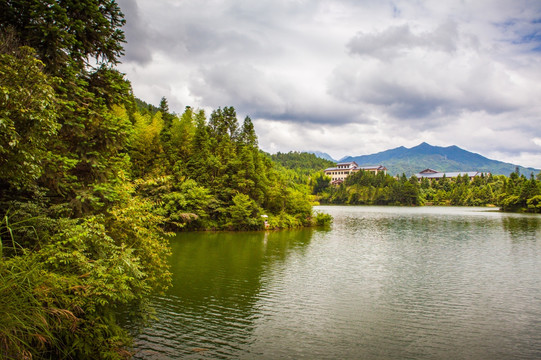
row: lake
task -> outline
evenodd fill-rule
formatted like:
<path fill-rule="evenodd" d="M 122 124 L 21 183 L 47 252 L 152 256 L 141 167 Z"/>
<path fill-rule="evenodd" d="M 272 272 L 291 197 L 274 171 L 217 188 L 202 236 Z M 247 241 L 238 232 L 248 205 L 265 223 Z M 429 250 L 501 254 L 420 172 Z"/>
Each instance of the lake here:
<path fill-rule="evenodd" d="M 508 214 L 485 208 L 423 207 L 318 206 L 317 210 L 331 214 L 335 220 L 330 228 L 259 232 L 182 233 L 171 240 L 173 287 L 163 296 L 153 298 L 159 321 L 142 331 L 135 339 L 136 358 L 143 359 L 541 359 L 541 216 Z"/>

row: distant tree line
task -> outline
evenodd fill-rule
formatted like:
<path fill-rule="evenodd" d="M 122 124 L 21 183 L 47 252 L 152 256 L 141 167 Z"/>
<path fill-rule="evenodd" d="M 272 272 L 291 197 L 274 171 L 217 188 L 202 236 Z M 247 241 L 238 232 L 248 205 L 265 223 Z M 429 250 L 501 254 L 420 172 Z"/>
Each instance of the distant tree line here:
<path fill-rule="evenodd" d="M 335 165 L 310 154 L 292 152 L 273 157 L 284 165 L 297 166 L 296 171 L 298 181 L 307 183 L 321 204 L 376 205 L 436 205 L 459 206 L 499 206 L 503 211 L 541 213 L 541 173 L 535 177 L 532 173 L 529 178 L 517 170 L 508 176 L 500 175 L 483 174 L 472 178 L 465 174 L 455 178 L 444 178 L 430 180 L 426 178 L 419 179 L 415 176 L 407 177 L 403 174 L 396 177 L 379 172 L 377 175 L 368 171 L 361 171 L 348 176 L 342 184 L 335 186 L 330 184 L 330 177 L 325 176 L 322 170 L 327 167 Z M 314 169 L 314 165 L 320 166 L 318 170 Z"/>
<path fill-rule="evenodd" d="M 454 178 L 443 178 L 430 180 L 426 178 L 420 180 L 414 176 L 408 178 L 404 175 L 397 178 L 381 173 L 377 174 L 361 171 L 348 177 L 342 185 L 336 186 L 319 187 L 315 192 L 322 203 L 366 205 L 441 205 L 464 206 L 498 206 L 504 211 L 541 213 L 541 182 L 532 175 L 529 179 L 515 172 L 508 177 L 501 175 L 494 176 L 486 175 L 477 176 L 472 179 L 465 175 Z M 313 177 L 321 180 L 321 175 Z M 316 181 L 312 186 L 318 186 Z"/>

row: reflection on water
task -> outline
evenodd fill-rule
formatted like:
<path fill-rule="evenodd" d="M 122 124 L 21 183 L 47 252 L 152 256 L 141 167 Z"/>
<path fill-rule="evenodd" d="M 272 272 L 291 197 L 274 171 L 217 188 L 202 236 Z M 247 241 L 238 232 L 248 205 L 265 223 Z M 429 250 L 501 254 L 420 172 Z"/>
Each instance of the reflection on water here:
<path fill-rule="evenodd" d="M 282 358 L 355 359 L 431 359 L 454 358 L 481 359 L 526 359 L 541 358 L 541 245 L 541 218 L 537 216 L 511 215 L 483 209 L 465 208 L 320 207 L 336 218 L 331 230 L 309 230 L 245 233 L 183 233 L 171 242 L 173 249 L 171 264 L 174 276 L 172 289 L 164 296 L 155 299 L 159 320 L 136 338 L 136 357 L 142 359 L 268 359 Z"/>
<path fill-rule="evenodd" d="M 301 253 L 310 240 L 312 229 L 288 232 L 196 233 L 182 233 L 171 241 L 173 255 L 171 259 L 171 270 L 174 275 L 172 288 L 165 296 L 156 298 L 160 321 L 140 335 L 137 340 L 138 351 L 137 358 L 185 358 L 190 356 L 216 358 L 226 358 L 238 353 L 242 346 L 250 343 L 256 320 L 261 315 L 254 311 L 259 296 L 265 270 L 272 266 L 278 266 L 293 252 Z"/>

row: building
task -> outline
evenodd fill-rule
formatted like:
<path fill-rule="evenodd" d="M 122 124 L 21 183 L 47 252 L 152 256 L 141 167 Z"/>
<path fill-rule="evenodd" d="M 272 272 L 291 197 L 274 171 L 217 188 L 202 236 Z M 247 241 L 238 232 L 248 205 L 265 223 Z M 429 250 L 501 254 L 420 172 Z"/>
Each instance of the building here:
<path fill-rule="evenodd" d="M 466 175 L 472 180 L 475 176 L 481 176 L 483 173 L 477 171 L 465 172 L 439 172 L 435 170 L 431 169 L 426 169 L 415 175 L 420 181 L 424 178 L 430 179 L 440 179 L 444 177 L 447 178 L 455 178 Z"/>
<path fill-rule="evenodd" d="M 351 162 L 337 163 L 335 167 L 325 169 L 324 171 L 325 175 L 331 177 L 331 184 L 335 185 L 340 184 L 350 175 L 357 172 L 362 171 L 369 171 L 377 174 L 380 172 L 387 173 L 387 168 L 381 165 L 371 166 L 359 166 L 355 161 Z"/>

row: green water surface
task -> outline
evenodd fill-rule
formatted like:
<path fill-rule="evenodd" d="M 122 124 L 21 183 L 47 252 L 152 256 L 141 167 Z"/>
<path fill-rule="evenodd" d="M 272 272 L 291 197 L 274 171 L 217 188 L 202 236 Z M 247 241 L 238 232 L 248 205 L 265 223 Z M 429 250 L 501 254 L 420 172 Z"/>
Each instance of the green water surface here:
<path fill-rule="evenodd" d="M 173 286 L 167 294 L 154 299 L 159 320 L 138 335 L 135 342 L 136 358 L 143 359 L 532 359 L 541 358 L 541 217 L 502 213 L 484 208 L 394 207 L 353 207 L 333 206 L 317 208 L 333 215 L 335 220 L 330 228 L 272 232 L 226 233 L 181 233 L 171 241 Z"/>

